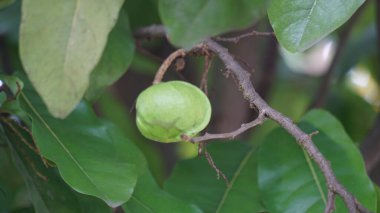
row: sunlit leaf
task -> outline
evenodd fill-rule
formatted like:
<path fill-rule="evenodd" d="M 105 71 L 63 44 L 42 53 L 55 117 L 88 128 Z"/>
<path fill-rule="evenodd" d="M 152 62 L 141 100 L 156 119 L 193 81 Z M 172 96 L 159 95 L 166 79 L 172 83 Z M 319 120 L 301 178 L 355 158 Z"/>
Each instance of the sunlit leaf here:
<path fill-rule="evenodd" d="M 20 30 L 20 54 L 24 68 L 34 86 L 46 104 L 50 112 L 56 117 L 62 118 L 67 116 L 76 106 L 84 94 L 88 86 L 90 74 L 100 59 L 106 44 L 108 35 L 116 22 L 123 0 L 108 0 L 104 1 L 78 0 L 53 1 L 48 0 L 22 1 L 22 20 Z"/>

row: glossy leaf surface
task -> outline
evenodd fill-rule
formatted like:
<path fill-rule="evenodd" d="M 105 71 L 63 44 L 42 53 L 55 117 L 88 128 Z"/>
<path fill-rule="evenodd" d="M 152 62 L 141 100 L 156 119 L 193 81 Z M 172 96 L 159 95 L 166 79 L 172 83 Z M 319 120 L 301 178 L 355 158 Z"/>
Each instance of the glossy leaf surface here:
<path fill-rule="evenodd" d="M 282 46 L 292 52 L 302 51 L 305 50 L 311 46 L 336 29 L 349 19 L 364 1 L 365 0 L 348 0 L 344 1 L 338 0 L 272 0 L 268 10 L 268 15 L 277 38 Z"/>
<path fill-rule="evenodd" d="M 202 211 L 197 207 L 181 200 L 164 191 L 158 187 L 153 178 L 147 171 L 144 175 L 139 178 L 135 191 L 131 198 L 127 203 L 123 205 L 124 211 L 132 213 L 161 213 L 170 212 L 193 213 L 201 213 Z"/>
<path fill-rule="evenodd" d="M 204 157 L 180 162 L 175 168 L 170 178 L 165 185 L 165 189 L 174 195 L 198 205 L 204 212 L 237 212 L 246 213 L 259 212 L 265 210 L 260 203 L 260 199 L 257 184 L 255 151 L 247 144 L 235 141 L 232 141 L 228 143 L 210 144 L 208 149 L 216 164 L 225 174 L 228 178 L 230 183 L 227 186 L 223 179 L 218 180 L 215 172 L 210 166 Z"/>
<path fill-rule="evenodd" d="M 32 120 L 32 131 L 35 141 L 43 156 L 57 164 L 57 166 L 62 177 L 69 185 L 77 191 L 86 194 L 96 196 L 104 200 L 109 206 L 117 206 L 127 201 L 130 197 L 137 180 L 138 174 L 145 170 L 145 161 L 142 155 L 139 151 L 123 134 L 117 127 L 106 121 L 98 119 L 86 103 L 80 103 L 72 114 L 64 120 L 56 119 L 50 116 L 42 102 L 32 90 L 24 90 L 20 98 L 23 107 L 30 116 Z"/>
<path fill-rule="evenodd" d="M 263 198 L 264 204 L 270 212 L 323 212 L 325 205 L 327 193 L 325 180 L 318 167 L 296 143 L 292 137 L 282 129 L 275 129 L 265 140 L 258 153 L 258 173 L 259 187 Z M 326 112 L 321 110 L 314 110 L 305 115 L 300 124 L 301 128 L 306 132 L 320 131 L 318 135 L 313 136 L 313 141 L 323 154 L 330 162 L 337 178 L 350 192 L 354 194 L 362 204 L 372 211 L 376 211 L 376 194 L 373 186 L 365 171 L 364 164 L 359 151 L 345 132 L 342 126 L 333 116 Z M 348 212 L 339 197 L 336 203 L 336 212 Z"/>

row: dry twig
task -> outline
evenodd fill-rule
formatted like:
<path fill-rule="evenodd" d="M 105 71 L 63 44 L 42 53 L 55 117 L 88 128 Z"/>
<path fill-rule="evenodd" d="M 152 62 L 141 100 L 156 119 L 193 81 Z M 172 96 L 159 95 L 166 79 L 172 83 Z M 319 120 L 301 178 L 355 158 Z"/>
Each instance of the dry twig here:
<path fill-rule="evenodd" d="M 331 191 L 330 192 L 329 190 L 328 195 L 325 211 L 323 212 L 327 213 L 331 213 L 334 212 L 335 208 L 335 193 Z"/>
<path fill-rule="evenodd" d="M 237 136 L 250 129 L 261 124 L 265 121 L 266 118 L 264 114 L 260 114 L 256 119 L 251 122 L 243 124 L 242 124 L 240 128 L 234 131 L 228 133 L 214 134 L 205 133 L 205 135 L 196 137 L 190 139 L 191 142 L 195 143 L 209 140 L 216 139 L 233 139 Z"/>
<path fill-rule="evenodd" d="M 239 83 L 239 87 L 243 93 L 243 97 L 248 101 L 250 106 L 255 106 L 259 113 L 276 122 L 292 136 L 294 137 L 297 142 L 308 154 L 316 163 L 324 175 L 326 181 L 329 194 L 334 193 L 342 198 L 350 213 L 363 212 L 369 212 L 365 207 L 361 205 L 351 193 L 347 191 L 343 185 L 337 180 L 331 167 L 330 163 L 322 154 L 314 144 L 310 135 L 304 132 L 289 118 L 269 106 L 259 95 L 254 88 L 248 71 L 244 69 L 240 65 L 229 52 L 228 50 L 211 39 L 207 39 L 202 43 L 205 45 L 219 57 L 224 63 L 226 67 L 236 78 Z M 151 35 L 146 29 L 144 32 L 148 33 L 150 36 L 158 33 L 153 31 Z M 326 212 L 331 207 L 330 203 L 326 208 Z M 330 196 L 332 200 L 336 196 Z"/>
<path fill-rule="evenodd" d="M 251 31 L 237 36 L 231 37 L 216 37 L 215 40 L 225 42 L 230 42 L 237 43 L 242 39 L 249 37 L 256 36 L 274 36 L 274 33 L 272 32 L 261 32 L 254 30 Z"/>
<path fill-rule="evenodd" d="M 165 60 L 161 65 L 155 76 L 153 83 L 154 84 L 160 83 L 163 77 L 167 70 L 173 62 L 173 61 L 179 57 L 183 57 L 186 55 L 186 51 L 183 49 L 179 49 L 177 50 L 168 56 Z"/>

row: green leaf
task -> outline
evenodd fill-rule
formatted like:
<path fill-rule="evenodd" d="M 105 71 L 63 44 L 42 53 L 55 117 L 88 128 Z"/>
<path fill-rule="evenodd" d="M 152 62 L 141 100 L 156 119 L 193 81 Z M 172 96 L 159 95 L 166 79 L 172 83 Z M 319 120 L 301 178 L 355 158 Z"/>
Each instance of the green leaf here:
<path fill-rule="evenodd" d="M 170 212 L 193 213 L 198 213 L 202 212 L 198 207 L 189 204 L 179 199 L 160 189 L 149 172 L 147 172 L 139 178 L 135 191 L 131 199 L 127 203 L 123 205 L 124 211 L 132 213 L 161 213 Z"/>
<path fill-rule="evenodd" d="M 2 133 L 7 135 L 9 139 L 7 144 L 11 148 L 13 161 L 24 179 L 29 191 L 30 197 L 36 211 L 39 212 L 51 212 L 55 209 L 59 209 L 62 212 L 78 209 L 78 203 L 73 197 L 71 190 L 65 186 L 63 182 L 54 177 L 54 171 L 46 169 L 38 155 L 25 145 L 31 142 L 30 135 L 28 139 L 24 132 L 23 134 L 15 122 L 10 121 L 2 122 L 5 129 Z M 46 170 L 43 173 L 42 170 Z"/>
<path fill-rule="evenodd" d="M 262 0 L 179 0 L 159 0 L 159 10 L 161 18 L 167 30 L 169 37 L 169 39 L 173 44 L 187 48 L 190 48 L 204 39 L 211 36 L 214 36 L 227 31 L 239 28 L 247 27 L 257 21 L 266 5 L 266 1 Z"/>
<path fill-rule="evenodd" d="M 42 159 L 37 153 L 33 151 L 30 147 L 34 142 L 29 133 L 17 123 L 15 121 L 8 119 L 3 119 L 2 123 L 6 134 L 9 140 L 7 140 L 9 148 L 11 148 L 13 161 L 24 179 L 28 189 L 34 207 L 37 212 L 89 212 L 87 211 L 83 211 L 91 206 L 97 206 L 98 211 L 90 211 L 93 212 L 110 212 L 111 209 L 94 197 L 90 198 L 86 196 L 77 194 L 68 187 L 57 174 L 54 168 L 50 167 L 48 168 L 43 164 Z M 87 202 L 83 202 L 84 199 Z"/>
<path fill-rule="evenodd" d="M 150 170 L 153 174 L 155 178 L 159 183 L 163 183 L 164 179 L 166 176 L 165 172 L 165 168 L 162 155 L 159 151 L 156 146 L 157 144 L 150 141 L 143 137 L 137 128 L 135 120 L 131 115 L 125 105 L 123 105 L 116 95 L 108 91 L 106 91 L 99 99 L 97 103 L 98 109 L 101 115 L 108 120 L 112 122 L 119 127 L 128 138 L 133 141 L 135 145 L 139 148 L 145 156 Z"/>
<path fill-rule="evenodd" d="M 292 137 L 282 129 L 277 129 L 268 135 L 258 152 L 258 181 L 264 204 L 270 212 L 306 212 L 310 213 L 315 212 L 323 212 L 325 205 L 327 194 L 325 180 L 317 165 L 308 156 L 296 143 Z M 371 211 L 376 211 L 376 194 L 373 186 L 365 171 L 364 164 L 359 151 L 345 132 L 342 126 L 333 116 L 326 112 L 321 110 L 314 110 L 305 115 L 300 124 L 301 128 L 308 133 L 318 130 L 319 134 L 313 136 L 313 141 L 322 153 L 330 162 L 337 179 L 366 207 Z M 336 207 L 336 212 L 347 212 L 345 206 L 340 198 L 337 198 Z"/>
<path fill-rule="evenodd" d="M 20 54 L 24 68 L 37 91 L 41 96 L 50 111 L 55 117 L 64 118 L 72 111 L 81 99 L 88 87 L 90 74 L 100 59 L 106 44 L 108 35 L 115 24 L 117 19 L 119 10 L 122 6 L 124 0 L 109 0 L 95 3 L 91 0 L 70 0 L 62 1 L 40 0 L 22 1 L 22 20 L 20 30 Z"/>
<path fill-rule="evenodd" d="M 292 52 L 303 51 L 311 46 L 336 29 L 349 19 L 364 1 L 365 0 L 349 0 L 345 1 L 337 0 L 272 0 L 268 10 L 268 15 L 277 38 L 282 46 Z"/>
<path fill-rule="evenodd" d="M 7 140 L 2 130 L 0 130 L 0 143 L 1 141 L 0 156 L 0 173 L 0 212 L 4 213 L 9 212 L 13 210 L 22 206 L 29 206 L 31 202 L 29 201 L 29 197 L 26 191 L 27 191 L 22 178 L 17 170 L 14 166 L 12 162 L 10 154 L 10 150 L 8 147 Z"/>
<path fill-rule="evenodd" d="M 160 18 L 158 12 L 158 0 L 127 0 L 124 5 L 124 7 L 126 10 L 130 19 L 131 28 L 134 30 L 138 28 L 155 24 L 160 24 Z M 150 12 L 145 12 L 145 11 L 149 11 Z"/>
<path fill-rule="evenodd" d="M 209 149 L 210 153 L 213 158 L 215 163 L 228 178 L 230 182 L 228 186 L 222 179 L 218 180 L 215 172 L 210 166 L 204 157 L 196 159 L 181 161 L 175 168 L 170 178 L 165 184 L 165 189 L 174 195 L 197 205 L 205 212 L 238 212 L 242 213 L 249 212 L 260 212 L 264 209 L 260 203 L 259 193 L 257 184 L 256 167 L 257 164 L 255 151 L 245 143 L 241 143 L 236 141 L 232 141 L 224 144 L 210 144 Z"/>
<path fill-rule="evenodd" d="M 137 180 L 138 174 L 145 170 L 145 161 L 142 155 L 132 142 L 125 138 L 122 132 L 114 125 L 106 121 L 97 118 L 88 105 L 82 102 L 77 107 L 70 116 L 63 120 L 57 119 L 50 116 L 42 102 L 32 90 L 25 89 L 21 95 L 20 100 L 24 109 L 30 116 L 32 120 L 32 131 L 35 141 L 43 156 L 57 164 L 60 173 L 65 182 L 69 184 L 76 191 L 101 198 L 109 205 L 113 207 L 120 205 L 128 200 L 132 193 Z"/>
<path fill-rule="evenodd" d="M 86 93 L 86 99 L 92 99 L 98 97 L 99 93 L 103 88 L 112 84 L 117 80 L 125 73 L 133 58 L 134 50 L 134 41 L 130 32 L 127 14 L 122 10 L 117 23 L 111 32 L 110 32 L 107 44 L 102 56 L 99 62 L 92 72 L 90 76 L 90 85 Z"/>

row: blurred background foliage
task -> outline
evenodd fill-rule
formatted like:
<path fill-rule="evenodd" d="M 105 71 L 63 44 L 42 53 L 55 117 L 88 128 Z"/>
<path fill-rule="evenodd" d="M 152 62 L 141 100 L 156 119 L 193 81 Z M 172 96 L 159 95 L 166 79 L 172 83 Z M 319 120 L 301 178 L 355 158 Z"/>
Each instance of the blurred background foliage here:
<path fill-rule="evenodd" d="M 338 48 L 342 48 L 330 78 L 332 83 L 323 106 L 339 120 L 358 148 L 365 141 L 371 131 L 380 112 L 380 64 L 375 17 L 375 1 L 369 1 L 355 22 L 348 22 L 343 27 L 349 27 L 351 32 L 342 39 L 341 28 L 303 53 L 293 54 L 281 48 L 274 37 L 249 37 L 236 44 L 225 43 L 237 57 L 240 62 L 252 72 L 252 78 L 259 92 L 273 107 L 298 122 L 310 107 L 324 75 L 329 69 Z M 121 128 L 127 137 L 137 145 L 146 157 L 152 174 L 159 186 L 163 186 L 165 181 L 171 173 L 177 161 L 197 157 L 197 146 L 188 143 L 168 144 L 156 143 L 143 138 L 137 130 L 134 120 L 135 116 L 134 104 L 139 93 L 151 84 L 154 75 L 160 64 L 175 49 L 167 40 L 136 41 L 136 51 L 128 71 L 113 85 L 103 92 L 93 105 L 97 114 L 113 122 Z M 213 108 L 212 121 L 205 131 L 210 132 L 227 132 L 238 128 L 242 123 L 250 121 L 256 116 L 255 111 L 248 108 L 245 100 L 241 97 L 233 78 L 225 78 L 223 65 L 214 58 L 208 77 L 208 93 Z M 26 187 L 20 175 L 12 164 L 9 151 L 5 146 L 5 141 L 0 139 L 0 213 L 10 209 L 14 212 L 26 212 L 31 205 L 26 192 Z M 22 70 L 18 52 L 18 28 L 20 21 L 20 0 L 0 10 L 0 72 L 10 74 L 15 70 Z M 126 1 L 124 6 L 128 14 L 132 31 L 142 26 L 160 23 L 157 7 L 157 1 L 152 0 L 144 1 Z M 181 79 L 199 86 L 203 70 L 204 59 L 200 57 L 186 57 L 184 70 L 178 72 L 172 67 L 164 80 Z M 247 141 L 254 147 L 259 145 L 267 134 L 277 126 L 273 122 L 269 121 L 243 135 L 238 139 Z M 272 31 L 268 21 L 266 17 L 247 30 Z M 154 12 L 141 14 L 137 8 L 143 8 Z M 170 181 L 167 185 L 170 191 L 175 191 L 174 183 Z M 370 174 L 380 173 L 380 163 Z M 339 46 L 339 40 L 348 39 L 343 46 Z M 380 179 L 374 179 L 379 185 Z M 206 171 L 213 173 L 211 169 Z"/>

